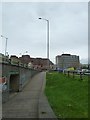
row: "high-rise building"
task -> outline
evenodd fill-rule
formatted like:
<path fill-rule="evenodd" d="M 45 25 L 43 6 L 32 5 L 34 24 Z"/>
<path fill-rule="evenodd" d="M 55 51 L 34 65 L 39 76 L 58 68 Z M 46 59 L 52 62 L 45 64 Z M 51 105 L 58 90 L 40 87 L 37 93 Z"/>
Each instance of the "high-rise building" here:
<path fill-rule="evenodd" d="M 62 69 L 71 68 L 69 67 L 79 68 L 80 63 L 79 60 L 79 56 L 68 54 L 64 54 L 56 56 L 56 67 Z"/>

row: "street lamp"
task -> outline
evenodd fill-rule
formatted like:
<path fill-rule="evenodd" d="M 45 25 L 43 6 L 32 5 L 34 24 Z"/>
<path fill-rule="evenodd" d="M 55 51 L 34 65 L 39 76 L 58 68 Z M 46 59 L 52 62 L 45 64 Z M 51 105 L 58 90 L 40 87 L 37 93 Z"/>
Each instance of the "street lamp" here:
<path fill-rule="evenodd" d="M 6 39 L 5 50 L 5 57 L 7 53 L 7 40 L 8 38 L 2 35 L 1 36 L 1 37 Z"/>
<path fill-rule="evenodd" d="M 49 20 L 44 18 L 39 18 L 37 19 L 45 20 L 47 23 L 47 52 L 48 64 L 48 68 L 49 66 Z"/>

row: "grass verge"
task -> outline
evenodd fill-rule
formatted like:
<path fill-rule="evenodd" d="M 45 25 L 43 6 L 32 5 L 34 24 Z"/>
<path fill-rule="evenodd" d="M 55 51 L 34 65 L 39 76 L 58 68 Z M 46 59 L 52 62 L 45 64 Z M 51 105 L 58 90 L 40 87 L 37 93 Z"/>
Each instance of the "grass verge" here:
<path fill-rule="evenodd" d="M 52 73 L 47 73 L 46 76 L 46 84 L 45 93 L 52 108 L 58 118 L 88 118 L 88 78 L 86 75 L 83 80 L 80 80 L 79 77 L 74 78 L 70 77 L 67 76 L 61 73 L 55 72 L 50 72 Z"/>

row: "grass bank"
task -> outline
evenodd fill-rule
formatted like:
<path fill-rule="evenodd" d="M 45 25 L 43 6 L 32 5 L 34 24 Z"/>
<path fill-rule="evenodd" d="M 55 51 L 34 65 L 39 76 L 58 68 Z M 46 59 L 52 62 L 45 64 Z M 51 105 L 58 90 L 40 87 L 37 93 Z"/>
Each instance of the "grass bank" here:
<path fill-rule="evenodd" d="M 87 76 L 82 80 L 79 79 L 79 77 L 75 77 L 74 80 L 72 77 L 68 77 L 68 76 L 61 74 L 63 73 L 54 72 L 50 72 L 52 73 L 47 73 L 46 76 L 46 84 L 45 93 L 52 108 L 58 118 L 87 118 L 88 116 L 88 78 Z"/>

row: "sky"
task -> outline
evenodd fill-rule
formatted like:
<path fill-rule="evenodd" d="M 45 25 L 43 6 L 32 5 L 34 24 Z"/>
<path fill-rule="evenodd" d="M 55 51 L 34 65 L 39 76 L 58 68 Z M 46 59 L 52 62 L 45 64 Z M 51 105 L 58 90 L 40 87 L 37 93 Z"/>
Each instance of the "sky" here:
<path fill-rule="evenodd" d="M 55 63 L 55 57 L 64 53 L 68 53 L 74 55 L 78 55 L 80 58 L 80 62 L 83 63 L 87 63 L 88 57 L 88 2 L 3 2 L 1 7 L 0 5 L 0 14 L 2 14 L 2 35 L 6 37 L 8 37 L 7 48 L 7 52 L 11 55 L 15 55 L 20 56 L 23 54 L 28 54 L 32 57 L 39 57 L 46 58 L 47 56 L 47 30 L 46 26 L 47 24 L 45 20 L 40 20 L 37 18 L 41 17 L 49 20 L 50 26 L 49 26 L 50 54 L 50 60 Z M 2 49 L 0 49 L 0 52 L 5 53 L 5 38 L 0 38 L 0 42 L 2 45 Z"/>

